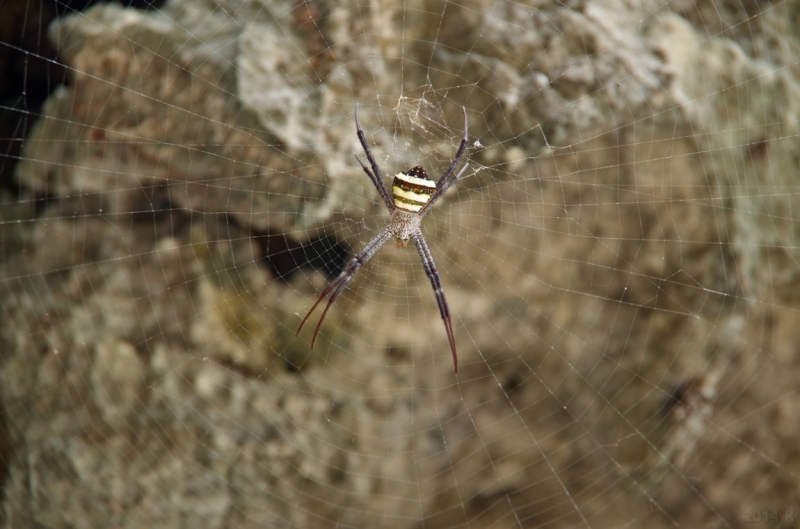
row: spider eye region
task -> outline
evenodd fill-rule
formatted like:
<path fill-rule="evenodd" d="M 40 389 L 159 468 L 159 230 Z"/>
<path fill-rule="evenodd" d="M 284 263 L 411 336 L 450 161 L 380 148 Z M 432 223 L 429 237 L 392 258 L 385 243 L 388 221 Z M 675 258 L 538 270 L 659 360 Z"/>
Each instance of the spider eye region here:
<path fill-rule="evenodd" d="M 436 184 L 429 178 L 423 167 L 416 166 L 407 171 L 399 173 L 394 176 L 392 187 L 392 194 L 395 206 L 403 210 L 411 212 L 418 212 L 428 203 L 436 188 Z"/>

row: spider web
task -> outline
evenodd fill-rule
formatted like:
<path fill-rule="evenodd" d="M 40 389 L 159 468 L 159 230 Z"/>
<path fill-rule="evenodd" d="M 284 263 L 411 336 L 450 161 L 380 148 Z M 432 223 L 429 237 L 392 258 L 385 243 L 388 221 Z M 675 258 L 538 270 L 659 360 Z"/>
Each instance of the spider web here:
<path fill-rule="evenodd" d="M 171 1 L 141 10 L 117 5 L 3 4 L 17 24 L 0 41 L 5 60 L 3 182 L 0 198 L 2 342 L 0 357 L 0 522 L 7 527 L 685 527 L 796 526 L 800 507 L 798 476 L 798 251 L 794 207 L 798 197 L 798 5 L 788 2 L 427 2 Z M 328 313 L 313 350 L 309 347 L 319 308 L 297 338 L 294 333 L 323 288 L 389 220 L 383 203 L 352 155 L 361 153 L 352 116 L 356 103 L 367 140 L 386 177 L 421 163 L 435 180 L 448 167 L 463 134 L 462 105 L 469 117 L 469 169 L 422 222 L 448 298 L 460 360 L 455 375 L 444 326 L 417 251 L 385 245 L 356 275 Z"/>

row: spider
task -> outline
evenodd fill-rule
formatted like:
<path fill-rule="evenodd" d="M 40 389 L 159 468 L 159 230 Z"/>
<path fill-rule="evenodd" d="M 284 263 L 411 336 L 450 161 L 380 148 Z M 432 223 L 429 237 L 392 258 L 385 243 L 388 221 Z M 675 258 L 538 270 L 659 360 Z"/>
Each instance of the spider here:
<path fill-rule="evenodd" d="M 448 338 L 456 374 L 458 362 L 450 312 L 441 283 L 440 276 L 420 227 L 422 219 L 429 210 L 462 175 L 470 164 L 466 163 L 458 173 L 453 173 L 466 150 L 468 139 L 468 125 L 466 109 L 462 107 L 464 118 L 464 136 L 449 167 L 443 174 L 437 184 L 433 182 L 421 166 L 415 166 L 408 171 L 399 173 L 394 176 L 391 196 L 387 190 L 382 172 L 372 154 L 360 125 L 358 117 L 358 105 L 355 107 L 355 120 L 357 135 L 372 169 L 367 168 L 357 154 L 355 157 L 381 196 L 391 216 L 388 225 L 382 230 L 357 254 L 336 279 L 326 287 L 300 324 L 296 337 L 312 313 L 323 299 L 330 294 L 329 300 L 315 329 L 311 344 L 312 350 L 323 321 L 330 307 L 357 271 L 391 238 L 395 239 L 396 247 L 407 246 L 409 239 L 413 240 L 421 258 L 423 266 L 431 282 Z"/>

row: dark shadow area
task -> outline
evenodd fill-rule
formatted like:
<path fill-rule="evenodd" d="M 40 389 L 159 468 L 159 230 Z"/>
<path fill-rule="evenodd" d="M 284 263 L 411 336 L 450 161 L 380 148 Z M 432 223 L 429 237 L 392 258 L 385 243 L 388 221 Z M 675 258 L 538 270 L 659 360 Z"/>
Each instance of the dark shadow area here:
<path fill-rule="evenodd" d="M 14 197 L 20 196 L 21 188 L 14 177 L 15 167 L 21 155 L 23 143 L 36 119 L 40 116 L 42 104 L 58 86 L 69 84 L 69 71 L 59 60 L 55 49 L 47 37 L 48 28 L 54 19 L 71 15 L 101 2 L 96 0 L 60 1 L 0 0 L 0 11 L 2 18 L 0 22 L 0 186 Z M 125 6 L 141 9 L 156 9 L 163 5 L 163 1 L 129 0 L 118 2 Z"/>
<path fill-rule="evenodd" d="M 260 248 L 260 264 L 268 268 L 276 278 L 289 282 L 294 273 L 303 267 L 316 269 L 324 271 L 330 280 L 340 274 L 344 267 L 350 254 L 349 247 L 330 236 L 324 236 L 302 243 L 282 233 L 253 233 L 253 238 L 258 244 Z"/>

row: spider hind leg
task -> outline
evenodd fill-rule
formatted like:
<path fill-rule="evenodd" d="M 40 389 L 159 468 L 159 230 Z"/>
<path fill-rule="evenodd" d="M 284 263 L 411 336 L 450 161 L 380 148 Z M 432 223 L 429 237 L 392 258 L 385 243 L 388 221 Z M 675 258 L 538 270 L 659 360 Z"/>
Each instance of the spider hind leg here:
<path fill-rule="evenodd" d="M 339 295 L 344 289 L 358 269 L 366 263 L 393 235 L 390 225 L 380 232 L 365 246 L 363 250 L 356 255 L 338 277 L 331 282 L 323 291 L 315 303 L 301 322 L 296 332 L 297 337 L 310 316 L 323 299 L 330 294 L 327 304 L 322 314 L 313 334 L 311 344 L 311 349 L 313 349 L 322 324 L 331 306 Z"/>
<path fill-rule="evenodd" d="M 425 271 L 431 282 L 439 309 L 440 315 L 443 321 L 448 339 L 450 349 L 454 364 L 454 370 L 457 374 L 458 364 L 458 360 L 454 336 L 450 311 L 441 282 L 441 278 L 433 259 L 432 255 L 421 231 L 412 235 L 423 264 Z"/>

